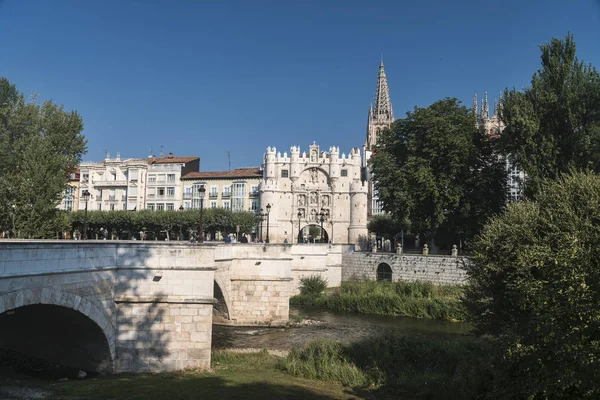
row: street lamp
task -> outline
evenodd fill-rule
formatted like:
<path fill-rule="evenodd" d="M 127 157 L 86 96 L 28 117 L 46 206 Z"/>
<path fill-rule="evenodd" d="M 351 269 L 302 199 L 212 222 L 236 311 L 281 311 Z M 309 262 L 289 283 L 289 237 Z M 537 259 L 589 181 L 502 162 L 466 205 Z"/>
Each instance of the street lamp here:
<path fill-rule="evenodd" d="M 266 215 L 264 212 L 264 211 L 261 207 L 260 212 L 260 236 L 259 240 L 262 244 L 263 238 L 263 224 L 264 218 Z"/>
<path fill-rule="evenodd" d="M 178 241 L 179 240 L 183 240 L 182 225 L 181 220 L 182 219 L 178 217 L 179 221 L 180 221 L 179 226 L 179 230 L 180 232 Z M 179 209 L 178 209 L 180 213 L 184 211 L 184 209 L 183 205 L 180 205 Z"/>
<path fill-rule="evenodd" d="M 301 238 L 302 240 L 301 233 L 301 222 L 302 212 L 300 211 L 298 211 L 298 215 L 297 213 L 299 223 L 298 238 L 298 243 L 301 243 Z"/>
<path fill-rule="evenodd" d="M 203 211 L 203 207 L 204 197 L 206 189 L 205 189 L 204 185 L 200 185 L 199 189 L 198 190 L 200 194 L 200 217 L 199 234 L 198 243 L 203 243 L 204 241 L 204 226 Z"/>
<path fill-rule="evenodd" d="M 326 221 L 328 215 L 327 211 L 323 208 L 321 208 L 321 210 L 319 214 L 318 215 L 320 216 L 319 220 L 321 224 L 321 243 L 325 242 L 324 241 L 323 229 L 323 225 L 324 221 Z"/>
<path fill-rule="evenodd" d="M 270 242 L 269 237 L 269 216 L 271 208 L 271 205 L 269 204 L 268 203 L 266 207 L 267 213 L 266 212 L 267 222 L 267 230 L 266 241 L 264 242 L 268 243 Z"/>
<path fill-rule="evenodd" d="M 83 240 L 87 240 L 88 222 L 87 220 L 88 202 L 91 196 L 90 192 L 87 189 L 82 192 L 83 201 L 84 199 L 85 203 L 84 222 Z"/>

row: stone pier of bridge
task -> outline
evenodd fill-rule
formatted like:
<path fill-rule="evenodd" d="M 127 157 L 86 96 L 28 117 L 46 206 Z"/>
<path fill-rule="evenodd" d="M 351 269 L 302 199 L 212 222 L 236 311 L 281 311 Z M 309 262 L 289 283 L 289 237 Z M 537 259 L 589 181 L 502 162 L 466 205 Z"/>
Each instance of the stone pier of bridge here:
<path fill-rule="evenodd" d="M 322 244 L 191 244 L 183 242 L 99 241 L 34 241 L 2 240 L 0 244 L 0 348 L 8 348 L 81 369 L 119 372 L 166 371 L 190 367 L 209 368 L 213 317 L 213 306 L 226 312 L 221 322 L 234 325 L 279 325 L 288 322 L 290 296 L 297 293 L 300 279 L 305 276 L 320 275 L 327 279 L 331 287 L 341 285 L 342 255 L 351 250 L 351 246 Z"/>

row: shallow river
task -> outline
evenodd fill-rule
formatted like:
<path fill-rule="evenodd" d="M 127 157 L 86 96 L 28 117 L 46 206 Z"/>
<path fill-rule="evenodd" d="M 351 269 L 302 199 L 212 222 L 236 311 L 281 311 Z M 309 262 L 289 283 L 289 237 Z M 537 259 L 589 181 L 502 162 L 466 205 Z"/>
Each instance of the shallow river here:
<path fill-rule="evenodd" d="M 237 327 L 213 325 L 213 348 L 263 348 L 285 350 L 295 346 L 300 346 L 319 338 L 327 338 L 339 340 L 347 343 L 370 337 L 376 336 L 387 330 L 392 330 L 399 333 L 412 334 L 454 335 L 467 333 L 470 328 L 469 324 L 436 320 L 358 314 L 340 312 L 319 308 L 292 306 L 290 310 L 290 321 L 297 317 L 307 320 L 319 321 L 319 324 L 285 328 Z"/>

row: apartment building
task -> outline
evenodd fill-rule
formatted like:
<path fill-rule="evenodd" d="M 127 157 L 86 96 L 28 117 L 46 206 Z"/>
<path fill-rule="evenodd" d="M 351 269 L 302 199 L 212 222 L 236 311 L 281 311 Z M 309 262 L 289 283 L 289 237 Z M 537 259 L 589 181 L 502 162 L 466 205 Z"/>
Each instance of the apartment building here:
<path fill-rule="evenodd" d="M 114 159 L 107 153 L 105 160 L 101 162 L 82 162 L 79 167 L 80 173 L 78 198 L 81 199 L 81 195 L 85 190 L 89 191 L 88 210 L 136 210 L 144 207 L 144 192 L 146 176 L 148 168 L 148 158 L 130 158 L 121 160 L 119 152 Z M 80 200 L 77 209 L 83 210 L 87 202 Z"/>
<path fill-rule="evenodd" d="M 71 173 L 69 185 L 63 194 L 62 193 L 61 201 L 57 208 L 61 210 L 74 211 L 78 209 L 80 176 L 80 172 L 79 167 L 75 166 Z"/>
<path fill-rule="evenodd" d="M 148 177 L 146 185 L 146 209 L 161 211 L 164 210 L 177 210 L 182 204 L 184 196 L 182 185 L 182 176 L 192 173 L 199 173 L 200 165 L 200 158 L 197 156 L 174 157 L 173 153 L 169 153 L 167 157 L 161 158 L 152 157 L 148 159 Z"/>
<path fill-rule="evenodd" d="M 252 167 L 248 168 L 239 168 L 229 171 L 191 172 L 181 177 L 183 193 L 183 203 L 184 209 L 199 209 L 201 202 L 201 193 L 198 189 L 203 185 L 205 189 L 203 206 L 206 208 L 222 208 L 229 209 L 233 211 L 255 211 L 259 210 L 259 185 L 263 175 L 262 170 L 258 167 Z"/>

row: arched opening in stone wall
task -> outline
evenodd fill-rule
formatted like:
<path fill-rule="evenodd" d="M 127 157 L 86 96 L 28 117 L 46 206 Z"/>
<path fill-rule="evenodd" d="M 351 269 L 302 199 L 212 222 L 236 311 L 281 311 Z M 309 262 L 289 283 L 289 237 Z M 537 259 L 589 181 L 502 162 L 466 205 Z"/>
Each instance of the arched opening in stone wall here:
<path fill-rule="evenodd" d="M 218 321 L 219 318 L 227 320 L 231 319 L 230 318 L 229 313 L 226 301 L 222 291 L 220 287 L 216 281 L 214 281 L 214 287 L 213 296 L 216 301 L 213 305 L 213 317 Z"/>
<path fill-rule="evenodd" d="M 387 281 L 392 282 L 392 279 L 393 275 L 391 267 L 386 263 L 380 263 L 377 268 L 377 281 Z"/>
<path fill-rule="evenodd" d="M 321 231 L 321 226 L 316 224 L 311 224 L 303 227 L 300 231 L 300 241 L 303 243 L 329 243 L 329 236 L 327 231 L 324 227 Z"/>
<path fill-rule="evenodd" d="M 78 311 L 63 306 L 39 304 L 20 307 L 0 313 L 0 348 L 17 352 L 33 358 L 64 366 L 88 371 L 101 372 L 112 372 L 112 360 L 108 342 L 101 328 L 92 320 Z"/>

